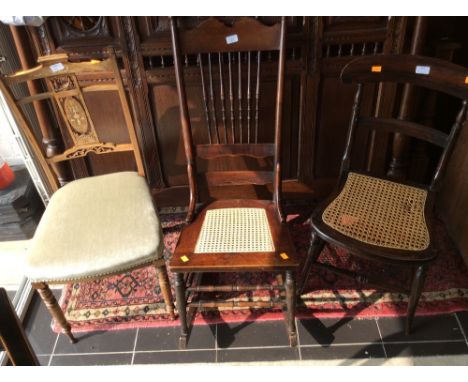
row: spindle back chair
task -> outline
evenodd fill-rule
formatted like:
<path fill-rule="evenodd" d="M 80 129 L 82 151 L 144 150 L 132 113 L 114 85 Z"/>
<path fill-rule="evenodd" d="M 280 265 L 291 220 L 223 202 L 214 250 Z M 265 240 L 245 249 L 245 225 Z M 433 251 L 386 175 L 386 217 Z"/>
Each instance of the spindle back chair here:
<path fill-rule="evenodd" d="M 213 17 L 203 22 L 196 28 L 189 30 L 177 29 L 172 19 L 173 47 L 177 86 L 181 110 L 181 121 L 191 194 L 187 221 L 193 220 L 197 193 L 197 158 L 209 160 L 224 157 L 246 157 L 261 158 L 274 157 L 274 168 L 268 171 L 249 170 L 239 171 L 209 171 L 203 174 L 209 186 L 254 184 L 259 185 L 273 183 L 273 197 L 280 216 L 281 172 L 280 157 L 281 147 L 282 109 L 284 82 L 285 46 L 284 28 L 281 23 L 267 26 L 252 18 L 240 18 L 231 28 Z M 278 54 L 277 90 L 275 109 L 274 142 L 266 143 L 259 143 L 259 125 L 261 85 L 262 57 L 266 58 L 267 52 Z M 183 56 L 196 55 L 199 68 L 206 125 L 207 143 L 194 144 L 191 123 L 187 103 L 187 96 L 183 71 Z"/>
<path fill-rule="evenodd" d="M 295 301 L 295 273 L 298 263 L 288 230 L 281 211 L 281 131 L 285 60 L 286 21 L 284 16 L 279 24 L 267 26 L 252 18 L 239 18 L 231 27 L 211 17 L 192 30 L 179 30 L 176 18 L 171 18 L 171 32 L 177 90 L 179 99 L 182 131 L 190 190 L 190 200 L 187 217 L 188 224 L 183 230 L 170 263 L 170 270 L 176 273 L 176 288 L 179 317 L 181 324 L 180 346 L 185 348 L 188 335 L 186 312 L 186 292 L 213 292 L 271 290 L 279 290 L 286 295 L 275 301 L 201 301 L 188 304 L 189 308 L 220 307 L 229 305 L 233 307 L 261 307 L 279 305 L 286 306 L 287 314 L 286 321 L 291 347 L 296 345 L 296 335 L 294 323 Z M 197 158 L 209 160 L 225 157 L 275 158 L 271 171 L 210 171 L 204 174 L 209 185 L 259 184 L 273 183 L 273 200 L 219 200 L 207 205 L 195 216 L 195 206 L 197 199 Z M 261 143 L 259 137 L 262 55 L 266 51 L 274 51 L 278 58 L 277 83 L 274 127 L 274 143 Z M 194 145 L 192 126 L 188 110 L 184 76 L 183 55 L 197 55 L 200 74 L 206 121 L 206 134 L 207 142 Z M 221 272 L 257 272 L 261 271 L 285 272 L 285 282 L 277 287 L 270 285 L 245 286 L 233 285 L 188 286 L 184 276 L 190 273 Z M 215 82 L 219 87 L 219 93 L 214 90 Z M 256 80 L 253 86 L 252 77 L 255 72 Z M 218 61 L 215 69 L 213 57 Z"/>
<path fill-rule="evenodd" d="M 357 89 L 351 115 L 344 153 L 342 159 L 338 186 L 331 196 L 317 207 L 311 217 L 312 236 L 308 257 L 304 267 L 299 290 L 304 291 L 306 281 L 312 266 L 321 267 L 371 285 L 409 294 L 406 328 L 406 334 L 410 333 L 417 304 L 421 293 L 428 264 L 433 261 L 437 254 L 432 235 L 432 215 L 436 192 L 441 188 L 444 172 L 460 131 L 467 119 L 468 83 L 468 69 L 436 58 L 410 55 L 383 55 L 379 56 L 357 58 L 344 67 L 340 76 L 343 82 L 357 84 Z M 443 148 L 436 170 L 429 185 L 417 184 L 413 182 L 381 177 L 351 168 L 351 155 L 355 134 L 360 128 L 369 130 L 403 134 Z M 417 123 L 395 118 L 364 117 L 359 114 L 363 84 L 380 82 L 404 83 L 437 91 L 462 99 L 462 104 L 449 134 Z M 400 264 L 414 270 L 411 287 L 400 289 L 386 283 L 333 267 L 317 261 L 325 242 L 346 248 L 351 254 L 386 263 Z"/>

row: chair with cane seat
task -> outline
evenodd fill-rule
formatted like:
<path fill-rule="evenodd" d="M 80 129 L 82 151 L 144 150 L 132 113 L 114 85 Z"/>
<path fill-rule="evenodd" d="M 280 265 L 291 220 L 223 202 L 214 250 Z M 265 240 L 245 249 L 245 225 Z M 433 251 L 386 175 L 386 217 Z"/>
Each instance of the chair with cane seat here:
<path fill-rule="evenodd" d="M 281 22 L 270 26 L 264 25 L 255 19 L 244 17 L 229 26 L 214 18 L 210 18 L 191 30 L 178 30 L 176 18 L 171 18 L 171 29 L 176 79 L 180 108 L 182 130 L 190 188 L 190 201 L 187 218 L 187 226 L 183 229 L 169 266 L 176 275 L 176 297 L 181 328 L 180 347 L 184 349 L 189 334 L 186 313 L 187 308 L 252 307 L 250 308 L 281 306 L 286 308 L 286 324 L 291 346 L 296 346 L 297 339 L 294 321 L 295 307 L 295 272 L 299 264 L 281 208 L 281 138 L 282 106 L 285 58 L 285 44 L 286 22 L 284 16 Z M 245 185 L 250 184 L 262 185 L 273 183 L 273 200 L 249 200 L 243 199 L 221 200 L 205 204 L 199 212 L 195 213 L 199 177 L 203 177 L 209 186 Z M 194 145 L 182 64 L 182 55 L 196 57 L 202 91 L 204 98 L 207 123 L 203 132 L 203 138 Z M 261 59 L 267 57 L 268 51 L 278 53 L 276 100 L 270 109 L 275 109 L 275 122 L 267 130 L 274 133 L 274 143 L 265 143 L 259 140 L 259 120 L 262 114 L 259 106 L 260 92 L 260 81 L 263 67 L 276 65 Z M 214 272 L 248 273 L 263 271 L 285 275 L 284 283 L 276 287 L 272 285 L 187 285 L 186 275 Z M 273 169 L 266 171 L 253 170 L 209 171 L 203 174 L 197 172 L 197 164 L 203 160 L 212 161 L 226 157 L 239 159 L 243 157 L 262 158 L 274 157 Z M 227 301 L 221 298 L 187 303 L 187 293 L 216 293 L 255 290 L 275 290 L 280 292 L 280 297 L 274 301 Z M 187 82 L 194 77 L 187 77 Z"/>
<path fill-rule="evenodd" d="M 437 255 L 431 230 L 432 224 L 432 212 L 436 193 L 441 187 L 446 166 L 460 131 L 467 118 L 468 82 L 468 69 L 438 59 L 420 56 L 398 55 L 383 55 L 355 59 L 343 68 L 341 78 L 343 82 L 358 84 L 345 149 L 342 160 L 338 186 L 331 196 L 317 207 L 311 217 L 312 236 L 308 257 L 302 272 L 300 291 L 304 291 L 305 283 L 312 267 L 320 267 L 336 273 L 354 278 L 358 281 L 409 295 L 406 324 L 406 334 L 410 333 L 414 316 L 424 283 L 427 268 Z M 407 135 L 440 147 L 442 151 L 435 173 L 429 185 L 418 184 L 406 181 L 380 177 L 367 172 L 351 169 L 350 159 L 357 128 Z M 381 82 L 405 83 L 444 93 L 462 100 L 461 108 L 448 135 L 436 129 L 400 119 L 364 117 L 359 113 L 363 84 Z M 400 288 L 380 280 L 375 280 L 348 270 L 340 269 L 318 261 L 319 256 L 326 242 L 346 249 L 350 254 L 385 264 L 396 264 L 412 271 L 412 281 L 409 287 Z"/>

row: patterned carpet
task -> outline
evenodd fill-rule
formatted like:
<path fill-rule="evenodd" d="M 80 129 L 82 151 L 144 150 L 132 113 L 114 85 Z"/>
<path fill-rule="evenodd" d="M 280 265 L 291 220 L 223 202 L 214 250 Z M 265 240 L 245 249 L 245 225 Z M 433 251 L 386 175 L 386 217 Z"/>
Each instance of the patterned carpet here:
<path fill-rule="evenodd" d="M 96 281 L 70 284 L 64 288 L 60 303 L 65 312 L 74 332 L 101 330 L 117 330 L 140 327 L 177 326 L 178 322 L 167 318 L 155 271 L 152 267 L 146 267 L 132 272 Z M 313 270 L 309 278 L 306 290 L 297 309 L 297 316 L 301 318 L 309 317 L 343 317 L 348 316 L 364 318 L 405 315 L 408 296 L 404 294 L 390 293 L 372 289 L 360 289 L 354 281 L 334 275 L 324 270 Z M 437 222 L 435 239 L 439 252 L 439 256 L 429 269 L 423 293 L 416 314 L 427 315 L 446 313 L 468 309 L 468 271 L 461 257 L 448 237 L 442 224 Z M 410 275 L 408 271 L 396 266 L 390 266 L 380 269 L 375 264 L 352 257 L 337 247 L 333 252 L 326 248 L 319 259 L 350 270 L 370 272 L 376 277 L 408 282 Z M 285 317 L 280 310 L 258 310 L 240 309 L 235 311 L 215 310 L 195 313 L 194 324 L 253 320 L 281 320 Z M 181 213 L 169 213 L 160 215 L 163 226 L 165 246 L 165 258 L 168 259 L 176 245 L 185 215 Z M 248 274 L 211 274 L 207 275 L 209 283 L 232 283 L 230 282 L 273 284 L 278 282 L 276 276 L 268 273 Z M 304 259 L 309 241 L 310 230 L 307 224 L 292 222 L 291 230 L 298 254 Z M 242 293 L 233 293 L 228 297 L 244 300 L 267 300 L 272 297 L 268 291 Z M 54 325 L 55 332 L 60 330 Z M 294 217 L 290 215 L 288 221 Z"/>

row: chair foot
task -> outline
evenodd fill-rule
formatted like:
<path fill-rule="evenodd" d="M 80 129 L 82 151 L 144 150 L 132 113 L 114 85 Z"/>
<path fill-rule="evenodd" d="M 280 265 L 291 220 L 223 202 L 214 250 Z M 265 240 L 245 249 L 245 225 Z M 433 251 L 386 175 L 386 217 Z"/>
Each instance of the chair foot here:
<path fill-rule="evenodd" d="M 179 349 L 181 350 L 185 350 L 187 347 L 187 336 L 181 335 L 179 338 Z"/>
<path fill-rule="evenodd" d="M 169 280 L 166 267 L 165 265 L 161 266 L 155 266 L 158 276 L 159 283 L 166 307 L 166 310 L 172 320 L 175 320 L 176 318 L 174 311 L 175 309 Z"/>
<path fill-rule="evenodd" d="M 408 305 L 406 323 L 405 332 L 406 336 L 411 334 L 412 325 L 417 305 L 419 301 L 421 295 L 422 289 L 425 279 L 426 271 L 426 267 L 423 265 L 416 267 L 413 278 L 411 290 Z"/>
<path fill-rule="evenodd" d="M 286 323 L 288 334 L 289 339 L 289 343 L 291 347 L 297 347 L 297 335 L 295 323 L 295 319 L 296 301 L 297 297 L 295 291 L 295 280 L 293 271 L 286 271 L 285 284 L 286 305 L 287 309 L 286 314 Z"/>
<path fill-rule="evenodd" d="M 186 302 L 184 273 L 175 273 L 175 283 L 177 302 L 178 313 L 179 315 L 180 326 L 179 349 L 186 349 L 188 332 L 187 321 Z"/>
<path fill-rule="evenodd" d="M 65 333 L 68 337 L 71 344 L 74 344 L 78 342 L 78 341 L 73 335 L 70 331 L 69 333 Z"/>
<path fill-rule="evenodd" d="M 78 342 L 71 332 L 71 327 L 69 323 L 66 319 L 64 314 L 49 287 L 46 283 L 41 282 L 39 283 L 33 283 L 33 288 L 36 289 L 51 315 L 55 321 L 59 324 L 62 329 L 62 331 L 69 339 L 72 344 Z"/>
<path fill-rule="evenodd" d="M 295 333 L 289 333 L 289 346 L 292 347 L 297 347 L 298 342 L 297 337 L 297 333 L 293 332 Z"/>

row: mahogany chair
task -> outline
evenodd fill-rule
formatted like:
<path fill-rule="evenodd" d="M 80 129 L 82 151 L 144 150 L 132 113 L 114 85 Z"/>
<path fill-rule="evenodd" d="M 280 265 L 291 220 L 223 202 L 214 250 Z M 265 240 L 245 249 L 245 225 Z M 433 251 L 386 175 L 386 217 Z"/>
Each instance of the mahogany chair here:
<path fill-rule="evenodd" d="M 433 208 L 436 193 L 441 187 L 444 172 L 459 133 L 467 118 L 468 80 L 468 69 L 434 58 L 406 55 L 384 55 L 355 59 L 343 68 L 341 78 L 344 83 L 356 83 L 357 87 L 345 149 L 342 160 L 338 186 L 331 196 L 317 207 L 311 217 L 312 236 L 308 256 L 304 266 L 299 291 L 303 291 L 311 266 L 323 268 L 341 275 L 353 277 L 360 282 L 392 291 L 404 292 L 409 295 L 405 333 L 410 334 L 415 311 L 422 291 L 427 268 L 437 255 L 431 233 Z M 352 170 L 350 161 L 354 138 L 358 128 L 379 132 L 400 133 L 442 147 L 442 153 L 430 185 L 415 184 L 411 182 L 380 177 L 364 171 Z M 462 106 L 448 135 L 432 128 L 400 119 L 364 117 L 360 116 L 360 106 L 363 84 L 380 82 L 406 83 L 441 92 L 462 99 Z M 411 286 L 402 289 L 364 276 L 317 261 L 326 242 L 344 248 L 351 254 L 382 263 L 397 264 L 413 271 Z"/>
<path fill-rule="evenodd" d="M 9 299 L 6 290 L 0 287 L 0 350 L 5 350 L 11 363 L 15 366 L 38 366 L 39 364 L 38 360 L 24 331 L 23 327 Z"/>
<path fill-rule="evenodd" d="M 188 335 L 186 308 L 243 307 L 270 307 L 275 305 L 286 306 L 286 323 L 291 346 L 296 346 L 295 311 L 295 271 L 299 265 L 281 209 L 281 125 L 285 59 L 285 41 L 286 25 L 284 17 L 278 25 L 266 26 L 251 18 L 241 18 L 230 27 L 213 18 L 209 18 L 194 29 L 178 31 L 176 18 L 170 19 L 176 79 L 184 144 L 190 188 L 190 201 L 187 217 L 188 224 L 183 230 L 169 266 L 176 277 L 176 298 L 181 326 L 180 347 L 185 348 Z M 272 51 L 278 53 L 277 87 L 275 108 L 274 143 L 259 143 L 259 117 L 260 79 L 264 57 Z M 209 186 L 248 184 L 263 185 L 273 182 L 273 200 L 219 200 L 207 204 L 196 214 L 198 175 L 204 178 Z M 204 132 L 204 141 L 194 144 L 183 71 L 182 55 L 189 58 L 196 56 L 205 101 L 206 125 Z M 285 276 L 285 282 L 277 287 L 270 285 L 188 285 L 184 275 L 202 274 L 208 272 L 255 272 L 271 271 Z M 197 159 L 214 160 L 222 157 L 239 158 L 247 157 L 262 158 L 273 157 L 273 169 L 266 171 L 209 171 L 203 174 L 197 174 Z M 276 301 L 246 301 L 206 300 L 187 303 L 186 292 L 226 292 L 280 289 L 281 297 Z M 214 83 L 218 88 L 219 97 L 215 97 Z"/>
<path fill-rule="evenodd" d="M 40 58 L 38 67 L 0 78 L 0 88 L 13 115 L 54 192 L 36 230 L 27 258 L 26 274 L 30 279 L 52 315 L 72 342 L 76 341 L 71 332 L 71 328 L 48 285 L 92 280 L 123 273 L 147 265 L 154 265 L 158 274 L 160 286 L 169 315 L 174 319 L 174 310 L 169 282 L 163 254 L 164 245 L 160 223 L 144 175 L 144 170 L 124 87 L 114 54 L 106 59 L 81 62 L 70 62 L 66 55 L 56 55 Z M 60 188 L 55 172 L 56 165 L 66 161 L 86 157 L 90 152 L 99 155 L 111 154 L 117 152 L 128 152 L 134 156 L 137 171 L 126 171 L 88 177 L 72 181 Z M 25 116 L 23 105 L 38 101 L 47 102 L 56 110 L 61 119 L 60 128 L 67 148 L 61 153 L 45 156 L 30 123 Z M 101 142 L 86 103 L 86 96 L 96 96 L 102 92 L 118 94 L 118 106 L 111 109 L 124 120 L 126 135 L 120 137 L 123 143 Z M 34 80 L 44 80 L 48 91 L 30 96 L 14 99 L 11 86 Z M 108 81 L 97 85 L 91 80 L 96 73 L 105 74 Z"/>

